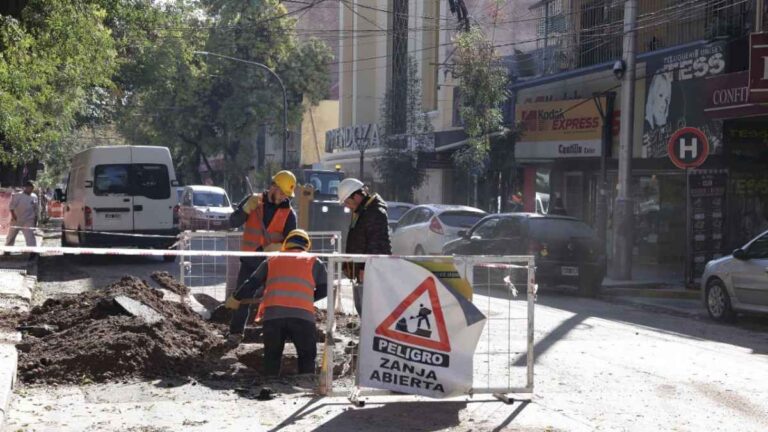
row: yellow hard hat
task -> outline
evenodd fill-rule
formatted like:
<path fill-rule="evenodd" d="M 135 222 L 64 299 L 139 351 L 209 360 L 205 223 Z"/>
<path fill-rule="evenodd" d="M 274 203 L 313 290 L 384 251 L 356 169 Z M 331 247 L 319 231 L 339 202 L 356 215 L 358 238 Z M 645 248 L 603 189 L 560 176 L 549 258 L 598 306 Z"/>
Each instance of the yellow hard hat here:
<path fill-rule="evenodd" d="M 283 170 L 275 174 L 272 178 L 272 182 L 279 187 L 282 192 L 289 197 L 293 198 L 295 195 L 294 191 L 296 184 L 296 178 L 293 173 L 287 170 Z"/>
<path fill-rule="evenodd" d="M 290 231 L 283 242 L 282 251 L 286 251 L 292 248 L 300 248 L 306 251 L 311 250 L 312 243 L 307 232 L 301 229 L 295 229 Z"/>

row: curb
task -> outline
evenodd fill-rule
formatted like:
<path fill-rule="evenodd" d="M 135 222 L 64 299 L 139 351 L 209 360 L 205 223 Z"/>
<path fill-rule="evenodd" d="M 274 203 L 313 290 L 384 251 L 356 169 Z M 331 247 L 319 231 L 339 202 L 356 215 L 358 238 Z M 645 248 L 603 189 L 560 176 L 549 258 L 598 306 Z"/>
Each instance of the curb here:
<path fill-rule="evenodd" d="M 653 298 L 651 297 L 633 297 L 614 296 L 602 298 L 603 300 L 610 303 L 624 305 L 633 307 L 648 311 L 663 313 L 679 317 L 686 318 L 699 319 L 703 317 L 706 313 L 704 309 L 698 310 L 677 307 L 673 305 L 669 305 L 656 303 L 646 303 L 640 300 L 644 298 Z"/>
<path fill-rule="evenodd" d="M 21 333 L 13 330 L 12 332 L 0 334 L 0 430 L 4 428 L 7 415 L 17 378 L 18 354 L 15 345 L 21 341 Z M 26 273 L 22 278 L 22 283 L 20 287 L 10 292 L 0 293 L 0 295 L 16 303 L 21 310 L 28 310 L 31 302 L 32 291 L 37 281 L 38 262 L 38 258 L 34 258 L 27 264 Z"/>
<path fill-rule="evenodd" d="M 656 288 L 609 288 L 603 287 L 600 292 L 600 298 L 625 297 L 640 297 L 661 298 L 699 300 L 702 294 L 696 290 L 687 290 L 676 288 L 672 289 Z"/>

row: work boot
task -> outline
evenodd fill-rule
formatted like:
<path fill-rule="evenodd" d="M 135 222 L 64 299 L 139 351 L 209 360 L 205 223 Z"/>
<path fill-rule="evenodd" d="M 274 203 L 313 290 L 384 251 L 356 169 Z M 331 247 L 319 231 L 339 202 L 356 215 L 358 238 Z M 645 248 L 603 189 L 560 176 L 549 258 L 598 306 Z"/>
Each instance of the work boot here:
<path fill-rule="evenodd" d="M 244 335 L 236 333 L 232 333 L 227 336 L 227 338 L 226 345 L 230 348 L 232 349 L 238 347 L 241 342 L 242 342 L 243 336 Z"/>

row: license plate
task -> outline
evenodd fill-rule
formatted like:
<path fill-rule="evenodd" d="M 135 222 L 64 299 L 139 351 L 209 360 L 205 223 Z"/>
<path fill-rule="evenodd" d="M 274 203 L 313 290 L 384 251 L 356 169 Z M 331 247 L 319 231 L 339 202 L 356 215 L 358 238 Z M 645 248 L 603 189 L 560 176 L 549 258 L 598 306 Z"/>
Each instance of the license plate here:
<path fill-rule="evenodd" d="M 105 216 L 106 219 L 119 219 L 121 218 L 121 214 L 117 213 L 106 213 Z"/>
<path fill-rule="evenodd" d="M 561 268 L 561 274 L 564 276 L 577 276 L 579 275 L 579 271 L 578 267 L 574 267 L 564 266 L 562 267 Z"/>

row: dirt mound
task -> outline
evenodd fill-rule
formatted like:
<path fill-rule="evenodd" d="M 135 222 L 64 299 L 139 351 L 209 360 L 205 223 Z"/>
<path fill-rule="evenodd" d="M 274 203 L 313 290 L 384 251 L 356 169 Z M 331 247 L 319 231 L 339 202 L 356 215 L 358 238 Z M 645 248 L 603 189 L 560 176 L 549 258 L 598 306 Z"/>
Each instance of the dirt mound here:
<path fill-rule="evenodd" d="M 59 383 L 108 380 L 136 376 L 152 378 L 173 375 L 187 375 L 192 371 L 201 371 L 210 356 L 220 355 L 224 350 L 224 341 L 219 330 L 213 325 L 206 322 L 186 305 L 163 300 L 163 294 L 138 278 L 126 276 L 119 281 L 102 289 L 57 299 L 49 299 L 42 305 L 34 308 L 19 324 L 33 328 L 43 326 L 52 330 L 37 338 L 27 334 L 20 345 L 19 374 L 24 382 Z M 151 275 L 156 282 L 177 293 L 186 288 L 168 275 L 160 273 Z"/>
<path fill-rule="evenodd" d="M 149 276 L 161 287 L 167 289 L 172 292 L 182 297 L 188 295 L 190 292 L 189 288 L 183 284 L 179 282 L 169 273 L 164 271 L 162 272 L 154 272 Z"/>

